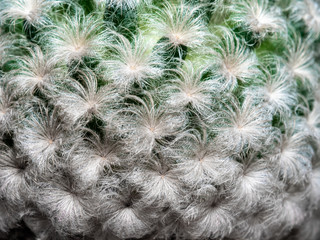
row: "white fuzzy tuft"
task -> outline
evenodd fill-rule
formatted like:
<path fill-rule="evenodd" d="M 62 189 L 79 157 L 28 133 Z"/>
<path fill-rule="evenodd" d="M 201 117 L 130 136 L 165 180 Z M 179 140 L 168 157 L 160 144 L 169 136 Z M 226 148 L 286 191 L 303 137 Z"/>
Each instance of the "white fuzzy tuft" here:
<path fill-rule="evenodd" d="M 213 202 L 212 204 L 208 204 L 196 206 L 191 205 L 185 210 L 184 217 L 186 223 L 188 228 L 187 229 L 188 232 L 193 239 L 223 238 L 223 237 L 228 235 L 232 232 L 234 221 L 235 223 L 235 217 L 228 203 L 218 202 Z"/>
<path fill-rule="evenodd" d="M 311 173 L 312 168 L 311 161 L 313 154 L 313 150 L 308 143 L 308 139 L 306 135 L 302 132 L 298 132 L 298 133 L 283 135 L 281 139 L 280 145 L 276 149 L 277 153 L 270 158 L 271 162 L 276 165 L 274 165 L 274 170 L 284 182 L 292 184 L 304 183 L 309 180 Z"/>
<path fill-rule="evenodd" d="M 73 79 L 68 80 L 62 85 L 59 83 L 57 83 L 55 91 L 56 95 L 53 96 L 57 106 L 59 106 L 71 121 L 73 124 L 79 120 L 83 120 L 88 121 L 94 116 L 95 116 L 101 119 L 105 116 L 103 113 L 105 109 L 110 109 L 107 107 L 116 101 L 117 95 L 112 87 L 108 85 L 99 88 L 97 80 L 92 73 L 86 73 L 81 76 L 81 80 L 82 84 L 78 81 Z M 66 91 L 66 84 L 68 89 Z"/>
<path fill-rule="evenodd" d="M 139 214 L 135 209 L 131 208 L 124 208 L 117 211 L 116 211 L 112 217 L 107 221 L 106 226 L 119 237 L 123 239 L 128 238 L 137 237 L 141 237 L 152 230 L 152 229 L 148 222 L 140 219 L 138 214 Z"/>
<path fill-rule="evenodd" d="M 188 47 L 192 48 L 196 47 L 200 47 L 204 41 L 208 33 L 202 18 L 201 14 L 199 14 L 199 7 L 194 7 L 187 5 L 182 2 L 175 5 L 166 1 L 164 4 L 163 8 L 157 8 L 154 16 L 147 14 L 145 18 L 149 26 L 154 29 L 154 33 L 158 36 L 168 38 L 172 48 L 175 48 L 182 45 Z"/>
<path fill-rule="evenodd" d="M 166 137 L 176 135 L 182 131 L 186 124 L 186 116 L 182 113 L 172 112 L 165 107 L 164 105 L 160 106 L 155 103 L 153 97 L 147 92 L 144 99 L 131 95 L 127 97 L 138 104 L 130 104 L 128 108 L 119 111 L 117 118 L 117 124 L 119 131 L 127 136 L 124 140 L 129 148 L 130 147 L 135 154 L 144 153 L 150 154 L 152 151 L 159 143 L 164 144 L 167 142 Z"/>
<path fill-rule="evenodd" d="M 168 105 L 178 109 L 183 109 L 190 105 L 194 109 L 200 114 L 204 116 L 209 115 L 210 110 L 213 104 L 213 100 L 212 95 L 220 91 L 220 85 L 213 79 L 204 79 L 204 75 L 210 70 L 207 68 L 195 69 L 195 67 L 188 61 L 184 63 L 184 67 L 177 70 L 178 76 L 171 80 L 166 86 L 164 90 L 166 94 L 169 94 L 168 100 Z"/>
<path fill-rule="evenodd" d="M 237 25 L 244 28 L 248 31 L 252 32 L 254 37 L 259 38 L 265 38 L 267 34 L 274 33 L 279 33 L 286 30 L 286 24 L 285 20 L 282 16 L 281 9 L 275 6 L 271 6 L 268 0 L 240 0 L 230 6 L 231 15 L 230 19 Z"/>
<path fill-rule="evenodd" d="M 111 79 L 115 84 L 126 89 L 132 85 L 133 83 L 137 83 L 141 86 L 145 85 L 149 79 L 155 79 L 161 76 L 163 71 L 162 68 L 163 63 L 161 59 L 159 54 L 156 52 L 149 53 L 148 44 L 144 41 L 141 35 L 137 35 L 133 40 L 132 43 L 126 38 L 123 35 L 114 33 L 115 35 L 115 42 L 107 45 L 112 49 L 112 53 L 109 60 L 106 60 L 101 63 L 101 67 L 106 67 L 106 71 L 105 74 L 107 79 Z"/>
<path fill-rule="evenodd" d="M 288 72 L 292 78 L 299 79 L 301 80 L 310 87 L 317 87 L 318 83 L 319 73 L 319 67 L 315 66 L 314 57 L 314 53 L 311 48 L 312 42 L 308 39 L 303 41 L 300 37 L 294 36 L 293 40 L 289 41 L 288 47 L 286 50 L 285 55 L 286 57 L 284 61 Z"/>
<path fill-rule="evenodd" d="M 239 177 L 236 181 L 234 189 L 231 190 L 232 194 L 232 197 L 237 204 L 239 208 L 245 211 L 252 209 L 259 205 L 263 205 L 264 202 L 272 198 L 278 190 L 277 186 L 278 182 L 267 163 L 263 160 L 250 159 L 251 162 L 246 162 L 242 164 L 242 171 L 239 175 Z"/>
<path fill-rule="evenodd" d="M 320 32 L 320 7 L 318 2 L 317 1 L 309 0 L 300 0 L 296 1 L 292 1 L 290 8 L 292 12 L 290 16 L 293 20 L 297 22 L 299 21 L 303 21 L 306 26 L 308 30 L 317 36 L 319 36 Z"/>
<path fill-rule="evenodd" d="M 56 61 L 51 57 L 47 54 L 43 54 L 40 48 L 37 46 L 32 49 L 28 49 L 29 54 L 20 58 L 17 65 L 17 70 L 13 72 L 12 83 L 18 86 L 18 91 L 22 93 L 33 93 L 37 89 L 48 89 L 56 78 L 58 78 L 63 72 L 61 68 L 56 67 Z"/>
<path fill-rule="evenodd" d="M 27 119 L 22 123 L 24 124 L 23 128 L 17 130 L 17 141 L 24 151 L 30 156 L 31 160 L 38 166 L 40 170 L 45 170 L 49 168 L 47 167 L 58 159 L 57 152 L 64 140 L 66 132 L 65 133 L 61 121 L 58 116 L 57 109 L 54 109 L 51 113 L 47 108 L 40 107 L 40 113 L 34 113 Z"/>
<path fill-rule="evenodd" d="M 0 195 L 4 196 L 11 204 L 16 204 L 18 207 L 25 203 L 26 199 L 27 199 L 27 195 L 30 190 L 29 184 L 27 182 L 27 167 L 28 163 L 25 157 L 19 156 L 11 149 L 3 144 L 1 144 L 0 147 Z"/>
<path fill-rule="evenodd" d="M 134 238 L 140 238 L 149 233 L 154 229 L 155 225 L 154 226 L 156 213 L 148 208 L 148 206 L 141 204 L 140 198 L 135 191 L 131 191 L 122 185 L 122 189 L 120 193 L 115 192 L 111 193 L 106 199 L 102 198 L 101 209 L 102 218 L 106 219 L 103 226 L 105 230 L 110 231 L 114 234 L 121 239 Z"/>
<path fill-rule="evenodd" d="M 83 57 L 95 57 L 99 58 L 108 42 L 108 36 L 106 32 L 105 27 L 100 19 L 96 19 L 93 15 L 86 15 L 80 11 L 76 11 L 75 16 L 64 16 L 59 23 L 49 31 L 44 33 L 44 36 L 47 41 L 47 47 L 52 53 L 56 60 L 61 62 L 70 63 L 74 60 L 77 61 L 81 61 Z"/>
<path fill-rule="evenodd" d="M 137 169 L 130 177 L 131 181 L 136 185 L 141 188 L 142 198 L 145 203 L 151 204 L 155 204 L 161 206 L 166 206 L 168 203 L 173 206 L 178 202 L 181 195 L 182 190 L 182 186 L 181 182 L 177 178 L 175 170 L 170 168 L 166 166 L 161 166 L 161 163 L 154 162 L 149 168 Z"/>
<path fill-rule="evenodd" d="M 301 116 L 297 117 L 297 124 L 296 124 L 298 129 L 303 132 L 307 135 L 318 141 L 320 140 L 320 130 L 319 126 L 320 122 L 320 116 L 319 112 L 320 108 L 320 104 L 318 100 L 316 99 L 313 103 L 313 104 L 312 108 L 306 101 L 305 103 L 307 104 L 303 105 L 299 105 L 297 109 L 303 112 L 303 116 Z"/>
<path fill-rule="evenodd" d="M 173 155 L 177 162 L 176 169 L 180 179 L 185 185 L 185 187 L 194 190 L 198 189 L 201 193 L 201 188 L 206 189 L 206 184 L 223 185 L 227 185 L 232 184 L 237 176 L 238 164 L 230 158 L 218 153 L 216 148 L 217 144 L 208 137 L 206 133 L 201 134 L 195 130 L 194 132 L 187 140 L 181 143 L 182 151 L 175 151 Z"/>
<path fill-rule="evenodd" d="M 297 95 L 295 86 L 285 71 L 281 71 L 271 76 L 267 71 L 264 75 L 265 76 L 260 86 L 254 86 L 246 89 L 244 95 L 248 95 L 252 96 L 252 98 L 257 100 L 258 102 L 262 102 L 270 111 L 273 114 L 279 113 L 281 117 L 282 116 L 290 116 L 292 113 L 293 106 L 295 106 L 297 102 Z"/>
<path fill-rule="evenodd" d="M 273 129 L 271 125 L 271 114 L 263 106 L 255 104 L 251 96 L 247 96 L 241 105 L 238 101 L 234 99 L 228 104 L 223 105 L 226 109 L 222 109 L 222 122 L 219 124 L 217 140 L 219 142 L 225 147 L 225 151 L 233 151 L 234 153 L 238 153 L 246 149 L 260 149 L 264 146 L 268 145 L 273 135 Z"/>
<path fill-rule="evenodd" d="M 3 22 L 8 19 L 12 22 L 19 19 L 23 19 L 27 21 L 27 23 L 33 25 L 37 26 L 41 26 L 48 22 L 49 18 L 48 17 L 48 13 L 52 7 L 61 3 L 61 0 L 4 0 L 4 8 L 0 12 L 0 18 Z"/>
<path fill-rule="evenodd" d="M 88 211 L 88 203 L 81 196 L 71 192 L 66 189 L 62 186 L 55 184 L 50 184 L 46 183 L 40 185 L 40 189 L 37 190 L 37 204 L 50 218 L 53 224 L 59 232 L 64 233 L 80 234 L 89 231 L 90 226 L 89 221 L 92 217 L 90 211 Z"/>
<path fill-rule="evenodd" d="M 119 150 L 119 144 L 107 138 L 99 137 L 95 132 L 91 132 L 92 136 L 88 138 L 81 142 L 75 151 L 70 158 L 71 162 L 71 166 L 74 172 L 80 179 L 82 183 L 81 185 L 85 188 L 88 186 L 94 186 L 98 181 L 104 171 L 107 170 L 112 172 L 112 167 L 119 165 L 121 160 L 117 155 Z"/>
<path fill-rule="evenodd" d="M 220 27 L 219 30 L 222 38 L 217 39 L 215 36 L 212 40 L 214 46 L 209 52 L 210 57 L 213 61 L 213 68 L 215 69 L 217 76 L 216 76 L 218 81 L 222 82 L 224 88 L 232 90 L 237 87 L 238 81 L 244 82 L 245 83 L 252 79 L 256 79 L 260 72 L 258 68 L 258 61 L 255 54 L 249 50 L 245 44 L 244 40 L 236 37 L 234 33 L 230 29 Z"/>
<path fill-rule="evenodd" d="M 244 239 L 248 240 L 267 239 L 271 239 L 274 235 L 274 231 L 273 227 L 278 224 L 278 220 L 276 217 L 275 207 L 274 209 L 270 204 L 269 206 L 264 208 L 258 207 L 256 211 L 253 212 L 251 208 L 249 213 L 243 215 L 239 217 L 239 221 L 235 225 L 234 230 L 231 235 L 231 239 Z M 273 204 L 278 204 L 278 202 L 272 200 Z"/>
<path fill-rule="evenodd" d="M 297 226 L 300 226 L 306 218 L 306 210 L 305 212 L 303 205 L 302 207 L 301 201 L 303 200 L 303 196 L 302 196 L 298 194 L 283 194 L 285 195 L 283 199 L 282 204 L 279 205 L 278 208 L 275 213 L 277 214 L 279 233 L 284 233 L 288 232 Z"/>

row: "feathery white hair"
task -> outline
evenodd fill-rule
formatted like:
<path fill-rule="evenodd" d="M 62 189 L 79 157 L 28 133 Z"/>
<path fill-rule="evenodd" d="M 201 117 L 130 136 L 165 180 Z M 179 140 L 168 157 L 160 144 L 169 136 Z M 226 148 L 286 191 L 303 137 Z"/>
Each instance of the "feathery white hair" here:
<path fill-rule="evenodd" d="M 32 94 L 37 89 L 48 89 L 56 78 L 60 78 L 61 73 L 63 73 L 62 69 L 56 66 L 56 60 L 47 54 L 44 54 L 38 45 L 33 48 L 28 49 L 28 55 L 23 56 L 18 60 L 17 65 L 17 69 L 13 72 L 12 83 L 16 85 L 19 92 Z"/>
<path fill-rule="evenodd" d="M 265 107 L 269 109 L 272 114 L 278 113 L 282 116 L 289 116 L 293 113 L 292 108 L 296 105 L 297 101 L 297 97 L 296 86 L 288 76 L 287 72 L 281 70 L 275 73 L 276 74 L 272 74 L 267 69 L 264 73 L 261 83 L 257 86 L 252 86 L 244 90 L 244 95 L 250 95 L 254 99 L 266 106 Z"/>
<path fill-rule="evenodd" d="M 28 173 L 28 165 L 27 160 L 25 156 L 19 156 L 19 153 L 16 153 L 17 149 L 11 149 L 1 142 L 0 144 L 0 195 L 9 201 L 10 201 L 10 204 L 16 204 L 16 206 L 20 206 L 24 204 L 27 199 L 27 195 L 30 190 L 29 184 L 27 183 Z"/>
<path fill-rule="evenodd" d="M 119 143 L 112 140 L 105 136 L 103 138 L 93 131 L 87 130 L 90 134 L 90 136 L 81 141 L 74 152 L 69 156 L 70 160 L 70 165 L 75 175 L 78 176 L 80 181 L 83 183 L 80 185 L 86 188 L 89 186 L 95 186 L 105 170 L 112 172 L 112 168 L 119 165 L 121 160 L 118 155 L 119 147 Z"/>
<path fill-rule="evenodd" d="M 133 184 L 142 189 L 140 191 L 142 194 L 142 200 L 146 203 L 155 205 L 159 207 L 169 205 L 174 206 L 178 202 L 182 192 L 182 187 L 181 183 L 176 175 L 176 172 L 174 168 L 166 164 L 162 164 L 153 160 L 152 159 L 148 165 L 142 168 L 138 168 L 133 172 L 129 178 Z"/>
<path fill-rule="evenodd" d="M 290 9 L 292 13 L 293 14 L 290 14 L 291 19 L 297 22 L 299 21 L 303 21 L 309 31 L 311 31 L 315 36 L 319 36 L 320 32 L 320 7 L 318 2 L 317 1 L 309 0 L 296 0 L 298 1 L 293 1 L 290 5 Z"/>
<path fill-rule="evenodd" d="M 4 64 L 8 57 L 8 54 L 7 54 L 11 47 L 12 41 L 11 37 L 9 35 L 5 34 L 2 33 L 2 30 L 0 30 L 0 67 Z"/>
<path fill-rule="evenodd" d="M 100 206 L 101 206 L 101 214 L 104 221 L 103 227 L 105 231 L 111 232 L 121 239 L 134 238 L 140 238 L 149 233 L 153 231 L 155 227 L 156 217 L 157 216 L 156 212 L 152 211 L 140 201 L 140 196 L 132 187 L 121 184 L 121 189 L 115 188 L 115 191 L 112 191 L 106 195 L 102 194 Z"/>
<path fill-rule="evenodd" d="M 263 205 L 265 201 L 269 201 L 273 198 L 275 198 L 274 194 L 280 190 L 276 188 L 278 183 L 276 177 L 273 173 L 268 163 L 263 159 L 256 159 L 257 157 L 253 155 L 248 158 L 250 159 L 245 159 L 241 166 L 241 171 L 238 177 L 235 181 L 234 188 L 230 190 L 233 200 L 237 206 L 245 211 L 249 211 L 255 208 L 259 205 Z"/>
<path fill-rule="evenodd" d="M 101 119 L 104 117 L 104 111 L 115 101 L 117 97 L 116 93 L 111 85 L 106 85 L 99 88 L 97 79 L 93 73 L 83 73 L 80 78 L 82 78 L 80 82 L 74 79 L 69 79 L 62 83 L 57 82 L 55 90 L 56 94 L 52 96 L 57 106 L 59 106 L 69 119 L 74 123 L 80 120 L 86 121 L 91 120 L 93 116 L 97 117 Z"/>
<path fill-rule="evenodd" d="M 90 226 L 89 221 L 91 220 L 92 214 L 89 210 L 89 202 L 81 193 L 73 192 L 65 185 L 65 179 L 63 179 L 63 184 L 62 181 L 59 183 L 52 182 L 40 183 L 36 193 L 37 204 L 40 209 L 49 216 L 53 224 L 57 231 L 63 234 L 82 234 L 90 230 Z"/>
<path fill-rule="evenodd" d="M 181 132 L 185 127 L 187 119 L 184 113 L 174 112 L 162 105 L 158 105 L 150 93 L 146 92 L 144 98 L 132 95 L 128 95 L 127 98 L 137 103 L 135 104 L 131 104 L 126 108 L 119 110 L 119 114 L 116 115 L 118 130 L 126 136 L 124 140 L 131 149 L 134 154 L 143 153 L 150 154 L 154 148 L 159 144 L 163 144 L 167 143 L 166 137 L 174 136 Z"/>
<path fill-rule="evenodd" d="M 137 7 L 138 6 L 143 3 L 144 4 L 151 4 L 149 3 L 153 0 L 107 0 L 105 1 L 106 7 L 111 6 L 118 8 L 124 11 L 128 10 L 129 9 L 133 9 Z M 100 0 L 95 0 L 98 1 Z"/>
<path fill-rule="evenodd" d="M 320 122 L 320 112 L 319 114 L 320 108 L 320 103 L 316 99 L 313 103 L 313 107 L 309 106 L 309 104 L 306 104 L 306 106 L 299 105 L 299 107 L 302 111 L 304 114 L 304 116 L 300 117 L 297 118 L 297 126 L 299 130 L 305 132 L 305 133 L 318 141 L 320 140 L 320 130 L 319 126 Z"/>
<path fill-rule="evenodd" d="M 64 16 L 51 30 L 44 33 L 44 39 L 46 40 L 47 46 L 57 61 L 64 62 L 69 64 L 73 61 L 82 61 L 82 57 L 95 57 L 99 58 L 103 53 L 105 47 L 108 43 L 108 35 L 101 19 L 96 19 L 94 15 L 86 15 L 78 9 L 73 16 Z"/>
<path fill-rule="evenodd" d="M 308 142 L 308 136 L 304 132 L 300 132 L 290 133 L 290 130 L 288 129 L 286 134 L 282 135 L 279 145 L 275 149 L 276 153 L 271 156 L 270 160 L 274 165 L 274 170 L 277 175 L 286 183 L 295 184 L 308 182 L 311 174 L 312 169 L 311 160 L 314 153 L 312 148 Z"/>
<path fill-rule="evenodd" d="M 257 207 L 254 212 L 251 208 L 250 212 L 239 216 L 238 219 L 239 219 L 235 225 L 234 229 L 231 235 L 231 239 L 244 239 L 248 240 L 267 239 L 272 239 L 274 232 L 274 225 L 277 225 L 278 223 L 275 210 L 276 208 L 269 204 L 268 207 Z M 278 201 L 271 200 L 270 202 L 273 202 L 273 204 L 279 204 Z"/>
<path fill-rule="evenodd" d="M 224 27 L 219 27 L 218 32 L 223 37 L 217 38 L 216 36 L 211 39 L 213 46 L 213 48 L 208 51 L 210 59 L 212 59 L 213 63 L 213 68 L 217 74 L 216 79 L 222 83 L 222 87 L 232 90 L 238 85 L 238 80 L 245 83 L 251 80 L 256 78 L 260 73 L 258 66 L 259 64 L 255 53 L 250 51 L 245 44 L 244 40 L 237 37 L 232 30 L 228 29 Z"/>
<path fill-rule="evenodd" d="M 224 185 L 228 185 L 233 184 L 236 176 L 238 176 L 238 164 L 230 158 L 218 153 L 217 149 L 217 145 L 212 139 L 208 137 L 205 131 L 201 134 L 197 131 L 192 131 L 194 132 L 186 136 L 186 140 L 181 143 L 182 150 L 176 151 L 173 154 L 177 162 L 176 170 L 179 175 L 179 179 L 185 183 L 185 187 L 194 190 L 204 187 L 205 184 Z"/>
<path fill-rule="evenodd" d="M 241 105 L 238 99 L 232 98 L 229 104 L 228 103 L 222 104 L 225 109 L 221 109 L 222 119 L 217 121 L 219 122 L 217 141 L 221 143 L 225 147 L 225 151 L 230 151 L 236 153 L 238 153 L 246 149 L 253 149 L 257 150 L 269 144 L 273 137 L 274 131 L 271 122 L 272 118 L 270 113 L 264 106 L 254 103 L 252 96 L 247 96 Z"/>
<path fill-rule="evenodd" d="M 188 47 L 193 48 L 201 46 L 204 42 L 205 38 L 208 34 L 206 27 L 204 23 L 201 15 L 199 11 L 200 7 L 196 7 L 181 3 L 175 4 L 165 1 L 165 2 L 162 8 L 157 8 L 154 14 L 151 15 L 147 14 L 145 18 L 151 28 L 158 35 L 168 38 L 172 48 L 174 48 L 182 45 Z"/>
<path fill-rule="evenodd" d="M 194 67 L 190 61 L 185 61 L 182 68 L 175 71 L 178 75 L 172 78 L 166 85 L 164 89 L 165 93 L 169 95 L 167 101 L 169 106 L 173 108 L 184 110 L 183 109 L 190 105 L 194 109 L 200 114 L 204 116 L 209 115 L 208 111 L 209 113 L 213 104 L 213 95 L 220 91 L 220 86 L 218 82 L 214 79 L 209 77 L 207 79 L 204 77 L 209 69 L 208 67 L 198 69 Z"/>
<path fill-rule="evenodd" d="M 301 203 L 304 197 L 305 196 L 301 196 L 301 193 L 284 193 L 282 202 L 278 205 L 278 207 L 275 212 L 277 215 L 278 222 L 279 234 L 287 233 L 289 231 L 293 229 L 293 227 L 300 226 L 306 218 L 306 212 L 302 204 Z"/>
<path fill-rule="evenodd" d="M 147 44 L 142 37 L 141 33 L 134 37 L 131 43 L 127 38 L 120 34 L 114 33 L 115 37 L 114 43 L 110 43 L 107 45 L 111 50 L 111 56 L 106 60 L 102 61 L 101 66 L 106 68 L 105 74 L 107 78 L 113 81 L 117 85 L 127 90 L 134 82 L 143 87 L 151 77 L 152 80 L 161 76 L 163 71 L 162 69 L 163 63 L 161 58 L 158 52 L 156 51 L 150 53 Z"/>
<path fill-rule="evenodd" d="M 222 202 L 226 200 L 214 199 L 214 200 L 204 203 L 193 204 L 189 205 L 185 211 L 184 210 L 183 218 L 187 227 L 187 230 L 190 235 L 192 239 L 223 238 L 231 233 L 236 219 L 234 214 L 232 211 L 232 206 L 227 202 Z"/>
<path fill-rule="evenodd" d="M 288 72 L 292 78 L 302 80 L 307 86 L 312 87 L 317 87 L 318 83 L 319 73 L 319 67 L 317 67 L 314 61 L 314 53 L 312 50 L 312 42 L 309 37 L 305 40 L 302 40 L 301 37 L 294 35 L 292 40 L 290 37 L 288 41 L 288 46 L 285 50 L 285 56 L 284 63 Z"/>
<path fill-rule="evenodd" d="M 15 121 L 17 114 L 17 112 L 15 108 L 17 104 L 15 100 L 16 96 L 16 92 L 13 90 L 12 86 L 9 85 L 6 80 L 3 81 L 2 82 L 0 78 L 0 133 L 8 132 L 10 130 L 15 126 L 16 126 L 16 121 Z"/>
<path fill-rule="evenodd" d="M 278 33 L 286 30 L 286 21 L 282 16 L 281 9 L 276 6 L 271 6 L 268 0 L 240 0 L 235 3 L 232 3 L 229 7 L 231 14 L 230 19 L 238 26 L 243 27 L 247 30 L 253 33 L 253 36 L 257 38 L 265 38 L 267 34 L 272 33 Z"/>
<path fill-rule="evenodd" d="M 42 170 L 50 169 L 49 165 L 56 161 L 58 157 L 57 152 L 64 140 L 66 132 L 60 119 L 59 120 L 58 109 L 56 108 L 52 111 L 43 106 L 39 106 L 39 113 L 35 108 L 33 113 L 27 118 L 23 122 L 23 127 L 18 129 L 16 132 L 17 134 L 16 140 L 19 145 L 30 157 L 31 161 L 35 163 L 41 171 Z"/>
<path fill-rule="evenodd" d="M 59 0 L 3 0 L 3 4 L 4 8 L 0 10 L 0 18 L 3 22 L 8 19 L 12 22 L 19 19 L 24 19 L 29 24 L 36 26 L 42 26 L 49 22 L 48 12 L 50 11 L 52 7 L 57 5 L 62 2 Z"/>

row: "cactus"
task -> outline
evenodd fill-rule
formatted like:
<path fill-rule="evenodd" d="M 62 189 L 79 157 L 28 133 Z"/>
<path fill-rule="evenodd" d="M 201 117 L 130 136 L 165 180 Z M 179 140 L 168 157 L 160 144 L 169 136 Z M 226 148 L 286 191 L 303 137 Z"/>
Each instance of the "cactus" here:
<path fill-rule="evenodd" d="M 163 0 L 0 0 L 0 239 L 147 239 L 302 240 L 316 240 L 320 238 L 320 94 L 319 87 L 320 5 L 314 0 Z"/>

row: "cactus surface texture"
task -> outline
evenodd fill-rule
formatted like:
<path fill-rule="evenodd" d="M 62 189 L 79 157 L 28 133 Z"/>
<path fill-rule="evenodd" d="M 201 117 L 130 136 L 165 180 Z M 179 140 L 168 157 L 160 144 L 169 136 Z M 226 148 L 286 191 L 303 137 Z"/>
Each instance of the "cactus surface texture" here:
<path fill-rule="evenodd" d="M 124 239 L 205 240 L 320 240 L 320 2 L 316 0 L 0 0 L 0 240 L 119 240 Z"/>

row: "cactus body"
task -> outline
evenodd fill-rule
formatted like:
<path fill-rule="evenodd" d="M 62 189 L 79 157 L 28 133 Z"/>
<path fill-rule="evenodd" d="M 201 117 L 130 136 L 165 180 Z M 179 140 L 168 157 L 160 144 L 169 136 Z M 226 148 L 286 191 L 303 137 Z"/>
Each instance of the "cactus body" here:
<path fill-rule="evenodd" d="M 320 7 L 316 0 L 172 0 L 168 1 L 144 0 L 0 0 L 0 239 L 12 239 L 20 233 L 29 239 L 149 239 L 300 240 L 316 240 L 320 238 L 320 97 L 319 82 Z"/>

